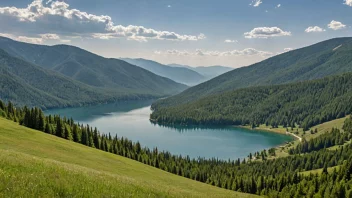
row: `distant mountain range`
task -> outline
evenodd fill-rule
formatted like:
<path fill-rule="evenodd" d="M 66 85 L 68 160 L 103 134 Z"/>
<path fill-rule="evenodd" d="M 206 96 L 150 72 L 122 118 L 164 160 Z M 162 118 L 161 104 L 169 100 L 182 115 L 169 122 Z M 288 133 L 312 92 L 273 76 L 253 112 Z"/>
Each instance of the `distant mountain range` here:
<path fill-rule="evenodd" d="M 166 77 L 175 81 L 181 83 L 191 86 L 199 84 L 208 80 L 224 73 L 232 70 L 234 68 L 225 67 L 221 66 L 201 67 L 191 67 L 186 65 L 182 65 L 174 64 L 166 65 L 150 60 L 143 59 L 119 58 L 131 64 L 136 65 L 154 73 L 158 75 Z"/>
<path fill-rule="evenodd" d="M 105 58 L 73 46 L 63 45 L 49 46 L 29 44 L 15 41 L 4 37 L 0 37 L 0 67 L 1 71 L 0 88 L 0 98 L 6 100 L 10 100 L 19 104 L 23 104 L 40 106 L 44 108 L 89 104 L 119 100 L 123 100 L 165 97 L 179 92 L 187 88 L 187 86 L 157 75 L 151 72 L 121 60 Z"/>
<path fill-rule="evenodd" d="M 182 67 L 187 68 L 191 70 L 195 71 L 202 75 L 208 80 L 225 73 L 230 71 L 234 69 L 234 68 L 227 67 L 223 66 L 203 66 L 193 67 L 185 65 L 175 64 L 170 64 L 167 66 L 176 67 Z"/>
<path fill-rule="evenodd" d="M 121 60 L 123 60 L 131 64 L 138 66 L 154 73 L 161 76 L 166 77 L 175 81 L 181 83 L 192 86 L 200 83 L 205 81 L 206 79 L 204 76 L 190 69 L 182 67 L 172 67 L 165 65 L 159 63 L 151 60 L 141 59 L 121 58 Z"/>
<path fill-rule="evenodd" d="M 214 78 L 202 84 L 192 87 L 181 93 L 161 101 L 157 102 L 158 106 L 174 106 L 196 101 L 202 98 L 213 95 L 242 88 L 257 86 L 281 84 L 317 79 L 332 75 L 341 74 L 347 72 L 352 72 L 352 37 L 346 38 L 337 38 L 318 43 L 314 45 L 287 52 L 265 60 L 247 67 L 238 68 Z"/>

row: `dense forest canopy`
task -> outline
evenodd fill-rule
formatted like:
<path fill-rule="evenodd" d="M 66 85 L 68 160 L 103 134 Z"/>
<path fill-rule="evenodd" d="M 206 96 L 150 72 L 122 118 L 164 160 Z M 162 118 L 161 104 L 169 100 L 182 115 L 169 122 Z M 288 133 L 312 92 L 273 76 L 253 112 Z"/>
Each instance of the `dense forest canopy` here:
<path fill-rule="evenodd" d="M 139 142 L 135 143 L 125 138 L 113 137 L 109 134 L 102 134 L 96 129 L 88 125 L 84 126 L 76 123 L 71 119 L 51 115 L 45 116 L 39 108 L 16 108 L 10 101 L 7 105 L 0 100 L 0 116 L 19 122 L 19 124 L 53 135 L 91 147 L 119 155 L 124 156 L 169 172 L 175 174 L 195 180 L 231 190 L 273 197 L 352 197 L 352 144 L 348 144 L 341 146 L 335 150 L 328 150 L 326 149 L 303 151 L 308 153 L 301 155 L 292 155 L 288 157 L 280 158 L 272 160 L 266 160 L 266 155 L 271 155 L 273 151 L 262 151 L 262 161 L 252 160 L 252 157 L 241 160 L 219 160 L 215 158 L 209 159 L 200 158 L 196 159 L 192 159 L 187 156 L 181 156 L 173 155 L 166 151 L 160 151 L 156 148 L 151 150 L 142 146 Z M 331 134 L 336 134 L 338 133 L 345 137 L 340 144 L 350 140 L 352 136 L 352 117 L 346 119 L 342 132 L 334 128 Z M 298 172 L 312 170 L 322 168 L 322 174 L 313 174 L 305 175 Z M 336 136 L 321 136 L 328 141 L 332 141 Z M 332 173 L 327 172 L 329 167 L 339 167 L 333 169 Z"/>
<path fill-rule="evenodd" d="M 151 115 L 151 120 L 162 124 L 209 125 L 246 125 L 250 124 L 255 127 L 260 124 L 266 124 L 275 127 L 279 125 L 295 127 L 297 124 L 306 130 L 310 127 L 327 121 L 346 116 L 352 112 L 352 73 L 347 73 L 342 75 L 327 77 L 322 79 L 282 85 L 275 85 L 241 89 L 207 97 L 195 102 L 169 107 L 165 107 L 164 103 L 167 99 L 158 101 L 152 105 L 154 111 Z"/>

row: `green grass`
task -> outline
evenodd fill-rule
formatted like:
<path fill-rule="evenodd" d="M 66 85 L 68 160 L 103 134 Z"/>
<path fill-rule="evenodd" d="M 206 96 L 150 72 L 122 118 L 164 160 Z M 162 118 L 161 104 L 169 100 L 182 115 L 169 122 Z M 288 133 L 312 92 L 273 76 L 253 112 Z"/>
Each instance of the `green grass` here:
<path fill-rule="evenodd" d="M 317 169 L 308 171 L 300 172 L 302 175 L 307 176 L 311 174 L 321 174 L 323 170 L 323 168 L 319 169 Z M 340 167 L 341 166 L 335 166 L 333 167 L 328 167 L 327 169 L 328 173 L 332 173 L 335 168 L 337 172 L 338 171 Z"/>
<path fill-rule="evenodd" d="M 0 118 L 0 197 L 119 197 L 257 197 L 254 195 L 244 194 L 219 188 L 171 174 L 163 171 L 126 158 L 91 148 L 50 135 L 21 126 L 16 123 Z"/>

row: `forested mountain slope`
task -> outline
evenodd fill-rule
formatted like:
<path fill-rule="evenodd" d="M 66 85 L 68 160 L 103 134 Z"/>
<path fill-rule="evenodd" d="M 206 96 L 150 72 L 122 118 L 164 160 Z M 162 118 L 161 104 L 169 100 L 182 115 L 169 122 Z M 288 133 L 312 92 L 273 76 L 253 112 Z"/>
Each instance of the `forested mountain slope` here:
<path fill-rule="evenodd" d="M 187 87 L 169 79 L 159 76 L 139 67 L 130 64 L 122 60 L 105 58 L 81 49 L 73 46 L 63 45 L 48 46 L 31 44 L 19 42 L 4 37 L 0 37 L 0 49 L 2 49 L 11 55 L 22 59 L 30 63 L 59 72 L 73 79 L 88 85 L 103 88 L 113 89 L 122 92 L 147 93 L 159 95 L 171 95 L 183 90 Z"/>
<path fill-rule="evenodd" d="M 181 105 L 170 107 L 164 107 L 163 102 L 168 100 L 166 99 L 161 100 L 151 106 L 154 110 L 150 118 L 158 123 L 175 124 L 185 124 L 189 125 L 193 124 L 212 125 L 220 124 L 223 125 L 243 125 L 250 124 L 254 126 L 261 124 L 267 124 L 276 127 L 279 125 L 294 127 L 297 123 L 306 130 L 310 127 L 327 121 L 346 116 L 352 112 L 352 73 L 349 73 L 341 75 L 328 77 L 322 79 L 281 85 L 274 85 L 246 88 L 206 97 L 196 101 Z"/>
<path fill-rule="evenodd" d="M 181 104 L 197 100 L 206 96 L 246 87 L 287 83 L 322 78 L 326 76 L 348 72 L 352 72 L 352 37 L 346 38 L 338 38 L 325 41 L 314 45 L 284 53 L 247 67 L 236 69 L 226 73 L 211 80 L 194 87 L 190 88 L 179 94 L 169 98 L 162 103 L 165 105 L 174 105 Z"/>
<path fill-rule="evenodd" d="M 32 64 L 20 59 L 11 56 L 3 50 L 0 50 L 0 99 L 12 101 L 18 105 L 39 106 L 42 108 L 58 107 L 75 106 L 89 104 L 111 102 L 117 100 L 139 99 L 143 99 L 161 97 L 172 94 L 172 91 L 176 91 L 172 81 L 171 85 L 166 83 L 157 86 L 150 89 L 138 90 L 123 88 L 115 89 L 90 86 L 74 80 L 61 74 Z M 160 78 L 168 82 L 171 80 Z M 157 90 L 158 87 L 162 90 Z"/>
<path fill-rule="evenodd" d="M 154 61 L 143 59 L 142 59 L 121 58 L 121 60 L 123 60 L 131 64 L 136 65 L 154 73 L 161 76 L 166 77 L 177 82 L 189 85 L 195 85 L 205 81 L 206 79 L 204 76 L 191 69 L 180 67 L 173 67 L 166 65 L 164 65 Z"/>

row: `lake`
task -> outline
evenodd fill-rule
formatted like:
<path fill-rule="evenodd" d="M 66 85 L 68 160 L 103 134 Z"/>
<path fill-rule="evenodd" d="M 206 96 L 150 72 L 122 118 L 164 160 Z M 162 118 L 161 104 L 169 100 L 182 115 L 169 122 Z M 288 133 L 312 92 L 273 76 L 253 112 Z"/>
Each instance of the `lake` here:
<path fill-rule="evenodd" d="M 151 149 L 156 147 L 160 150 L 167 150 L 174 154 L 188 155 L 191 157 L 200 157 L 210 158 L 215 157 L 221 159 L 231 159 L 244 158 L 250 153 L 277 146 L 293 139 L 291 136 L 280 134 L 233 127 L 184 127 L 167 127 L 154 124 L 149 121 L 149 116 L 151 112 L 150 106 L 153 101 L 130 101 L 128 102 L 118 102 L 116 103 L 74 108 L 56 109 L 46 111 L 45 114 L 58 114 L 62 116 L 71 117 L 79 123 L 88 124 L 93 127 L 97 127 L 100 132 L 105 133 L 110 133 L 114 136 L 116 134 L 120 137 L 126 137 L 131 140 L 140 142 L 142 146 L 146 146 Z"/>

